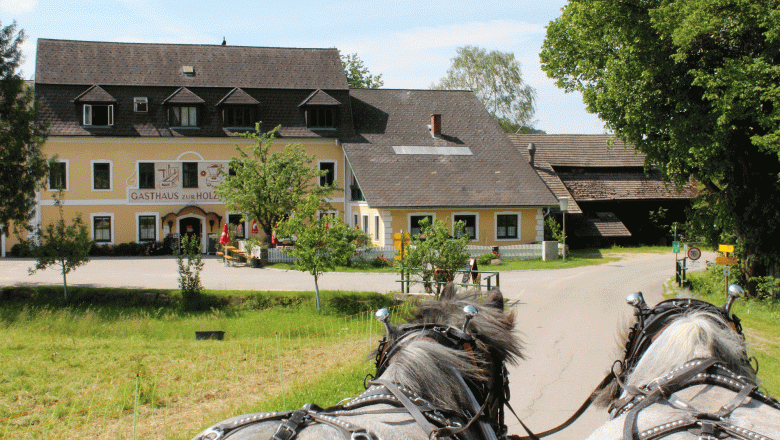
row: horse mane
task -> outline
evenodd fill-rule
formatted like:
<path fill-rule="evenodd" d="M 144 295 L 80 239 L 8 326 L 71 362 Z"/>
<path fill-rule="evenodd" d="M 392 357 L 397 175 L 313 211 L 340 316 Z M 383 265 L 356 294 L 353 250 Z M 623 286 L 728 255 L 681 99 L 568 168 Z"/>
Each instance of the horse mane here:
<path fill-rule="evenodd" d="M 458 371 L 466 382 L 490 381 L 492 368 L 501 368 L 499 363 L 506 362 L 516 364 L 518 360 L 523 358 L 521 343 L 513 333 L 515 316 L 514 311 L 504 311 L 503 295 L 495 288 L 486 298 L 477 292 L 467 292 L 437 301 L 427 301 L 420 303 L 409 319 L 407 324 L 400 325 L 395 333 L 403 334 L 403 329 L 416 324 L 446 325 L 460 329 L 465 321 L 464 306 L 470 304 L 477 308 L 478 314 L 469 322 L 468 331 L 477 339 L 473 357 L 465 351 L 446 347 L 423 336 L 418 332 L 411 332 L 392 342 L 403 347 L 394 357 L 381 377 L 403 386 L 425 399 L 439 406 L 452 409 L 456 405 L 461 408 L 469 406 L 467 390 L 463 389 L 459 379 L 452 372 L 453 368 Z"/>
<path fill-rule="evenodd" d="M 755 382 L 756 376 L 749 363 L 746 352 L 746 344 L 744 338 L 736 332 L 717 314 L 705 311 L 694 311 L 685 314 L 668 325 L 648 348 L 636 365 L 628 374 L 625 382 L 628 386 L 643 387 L 659 377 L 663 377 L 676 368 L 693 359 L 700 358 L 715 358 L 735 373 Z M 601 406 L 606 406 L 619 396 L 622 390 L 615 380 L 603 390 L 596 403 Z M 630 334 L 626 331 L 620 346 L 625 348 Z"/>

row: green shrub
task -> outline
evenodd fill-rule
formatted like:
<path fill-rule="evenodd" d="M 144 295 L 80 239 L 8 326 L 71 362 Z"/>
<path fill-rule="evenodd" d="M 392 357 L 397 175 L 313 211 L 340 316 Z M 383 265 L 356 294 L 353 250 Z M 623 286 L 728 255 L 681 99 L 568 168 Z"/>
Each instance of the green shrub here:
<path fill-rule="evenodd" d="M 32 254 L 29 242 L 24 240 L 19 243 L 13 245 L 10 250 L 10 254 L 12 257 L 23 258 L 27 258 L 32 257 Z"/>
<path fill-rule="evenodd" d="M 492 253 L 488 253 L 490 254 L 485 254 L 478 257 L 477 260 L 477 264 L 480 266 L 489 266 L 492 259 L 496 258 L 496 256 Z"/>

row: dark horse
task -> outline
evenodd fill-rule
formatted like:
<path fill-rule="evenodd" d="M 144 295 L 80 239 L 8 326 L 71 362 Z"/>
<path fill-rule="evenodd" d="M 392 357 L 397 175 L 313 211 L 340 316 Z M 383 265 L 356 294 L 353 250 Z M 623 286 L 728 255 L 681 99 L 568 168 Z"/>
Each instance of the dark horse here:
<path fill-rule="evenodd" d="M 296 411 L 245 414 L 217 423 L 196 436 L 194 440 L 297 439 L 348 439 L 373 440 L 449 438 L 468 439 L 497 439 L 506 436 L 506 427 L 503 420 L 503 408 L 509 394 L 505 363 L 514 363 L 522 357 L 520 343 L 514 334 L 514 312 L 505 310 L 503 296 L 498 290 L 493 290 L 485 297 L 473 292 L 420 303 L 406 324 L 392 326 L 387 321 L 387 310 L 381 309 L 376 317 L 385 323 L 387 334 L 375 352 L 377 372 L 365 392 L 341 404 L 323 409 L 311 403 Z"/>
<path fill-rule="evenodd" d="M 758 390 L 755 370 L 749 361 L 739 319 L 730 312 L 731 305 L 742 289 L 733 284 L 729 289 L 731 297 L 724 307 L 717 307 L 698 299 L 675 299 L 664 301 L 652 309 L 646 305 L 640 293 L 629 295 L 628 302 L 634 306 L 637 320 L 625 340 L 625 357 L 613 366 L 613 371 L 605 380 L 600 403 L 608 405 L 612 419 L 591 435 L 589 439 L 619 440 L 682 439 L 705 439 L 780 440 L 780 403 Z"/>

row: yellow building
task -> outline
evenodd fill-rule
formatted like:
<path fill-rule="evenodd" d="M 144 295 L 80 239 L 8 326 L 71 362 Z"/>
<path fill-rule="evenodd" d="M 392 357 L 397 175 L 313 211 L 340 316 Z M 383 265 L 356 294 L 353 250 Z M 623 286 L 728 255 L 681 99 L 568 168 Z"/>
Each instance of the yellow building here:
<path fill-rule="evenodd" d="M 166 235 L 194 234 L 200 237 L 205 252 L 210 234 L 219 234 L 226 221 L 240 226 L 240 235 L 251 235 L 252 222 L 240 222 L 241 213 L 229 212 L 213 191 L 224 176 L 236 146 L 250 142 L 238 136 L 260 122 L 263 132 L 280 125 L 276 147 L 298 142 L 316 157 L 317 168 L 329 171 L 324 181 L 335 181 L 343 189 L 329 200 L 340 217 L 371 234 L 374 245 L 391 245 L 393 231 L 416 231 L 418 221 L 426 216 L 451 223 L 464 220 L 473 244 L 493 246 L 536 242 L 542 240 L 542 209 L 557 205 L 556 199 L 471 92 L 349 89 L 338 50 L 93 42 L 39 39 L 34 87 L 43 119 L 50 124 L 50 136 L 44 147 L 45 155 L 57 155 L 58 162 L 40 195 L 35 221 L 43 226 L 58 217 L 51 195 L 62 185 L 66 219 L 81 212 L 97 244 L 161 241 Z M 4 251 L 16 243 L 15 237 L 5 237 Z"/>

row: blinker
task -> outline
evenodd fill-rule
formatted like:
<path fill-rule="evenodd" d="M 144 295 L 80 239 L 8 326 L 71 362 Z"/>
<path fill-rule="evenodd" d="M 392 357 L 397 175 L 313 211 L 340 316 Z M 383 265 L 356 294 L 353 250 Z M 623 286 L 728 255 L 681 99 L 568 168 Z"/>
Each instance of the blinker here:
<path fill-rule="evenodd" d="M 375 314 L 376 319 L 380 322 L 384 324 L 386 332 L 386 335 L 388 339 L 391 337 L 392 333 L 388 320 L 389 320 L 390 313 L 388 309 L 384 308 L 380 308 Z"/>
<path fill-rule="evenodd" d="M 729 296 L 726 303 L 724 304 L 723 308 L 726 312 L 727 316 L 731 314 L 731 309 L 735 300 L 744 294 L 744 289 L 740 286 L 736 284 L 732 284 L 727 288 Z"/>

